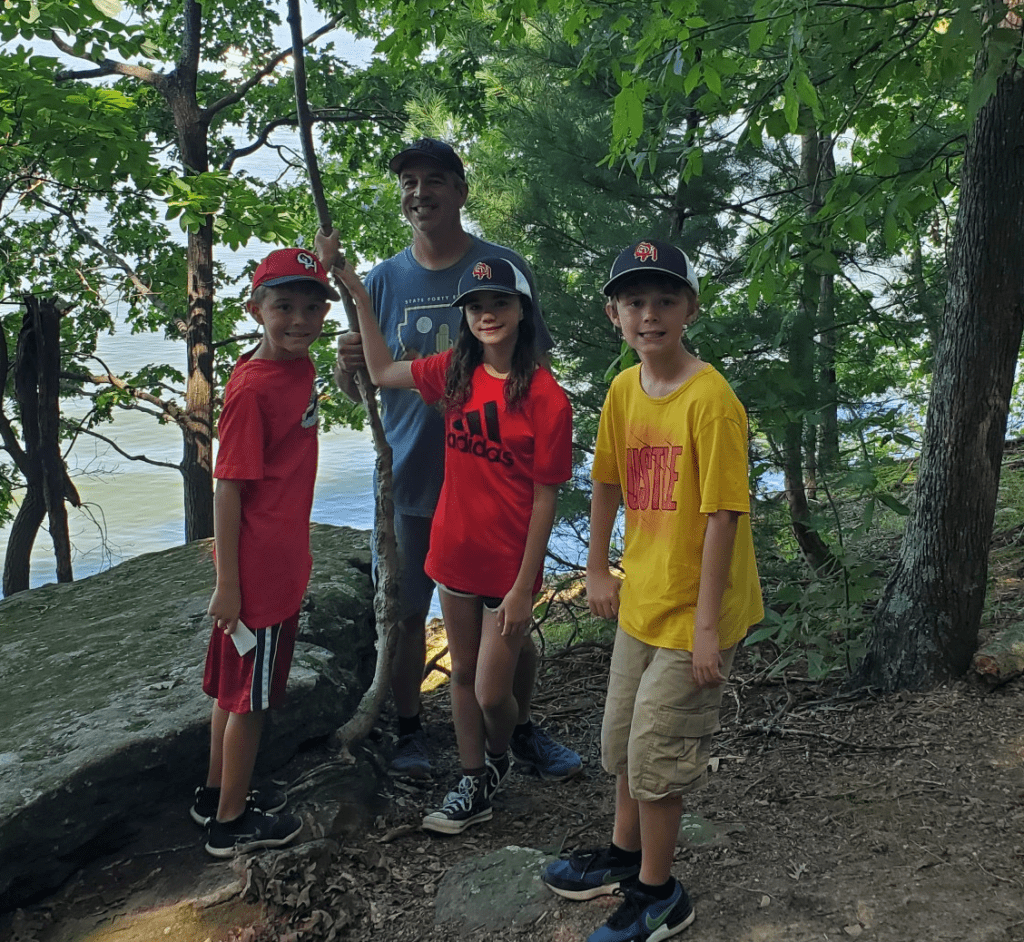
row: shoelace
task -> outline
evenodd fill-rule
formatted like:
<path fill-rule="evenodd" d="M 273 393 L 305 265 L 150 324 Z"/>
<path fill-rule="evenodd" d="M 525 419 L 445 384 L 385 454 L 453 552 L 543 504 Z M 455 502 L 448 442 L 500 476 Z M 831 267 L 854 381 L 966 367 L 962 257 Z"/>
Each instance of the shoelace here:
<path fill-rule="evenodd" d="M 656 900 L 645 897 L 642 905 L 638 894 L 634 891 L 620 886 L 612 894 L 623 897 L 623 901 L 606 923 L 609 928 L 617 930 L 624 929 L 641 920 L 644 909 Z"/>

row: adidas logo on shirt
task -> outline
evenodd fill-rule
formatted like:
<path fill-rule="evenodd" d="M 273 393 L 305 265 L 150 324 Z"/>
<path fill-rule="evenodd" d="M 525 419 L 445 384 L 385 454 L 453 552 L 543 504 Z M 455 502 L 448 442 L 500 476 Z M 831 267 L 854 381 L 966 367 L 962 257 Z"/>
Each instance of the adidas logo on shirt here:
<path fill-rule="evenodd" d="M 470 453 L 493 463 L 501 463 L 510 467 L 515 463 L 512 454 L 501 447 L 501 438 L 499 425 L 497 403 L 493 401 L 484 404 L 482 414 L 480 410 L 469 411 L 452 421 L 452 430 L 448 432 L 446 439 L 447 446 L 464 453 Z"/>

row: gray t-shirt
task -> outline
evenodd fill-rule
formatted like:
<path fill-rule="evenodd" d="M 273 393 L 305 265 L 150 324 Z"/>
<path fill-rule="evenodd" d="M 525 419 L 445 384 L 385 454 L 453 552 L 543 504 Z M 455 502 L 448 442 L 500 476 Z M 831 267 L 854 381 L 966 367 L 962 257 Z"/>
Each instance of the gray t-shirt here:
<path fill-rule="evenodd" d="M 410 359 L 446 351 L 456 343 L 462 310 L 452 307 L 460 277 L 466 269 L 484 257 L 505 257 L 525 273 L 534 296 L 537 345 L 542 352 L 551 349 L 552 341 L 542 317 L 533 274 L 523 258 L 511 250 L 472 235 L 473 243 L 466 255 L 450 268 L 438 271 L 426 269 L 416 261 L 410 247 L 374 267 L 364 279 L 384 336 L 395 360 Z M 425 405 L 416 390 L 381 389 L 381 420 L 393 453 L 394 506 L 398 513 L 429 517 L 434 513 L 444 473 L 444 426 L 442 417 L 435 407 Z"/>

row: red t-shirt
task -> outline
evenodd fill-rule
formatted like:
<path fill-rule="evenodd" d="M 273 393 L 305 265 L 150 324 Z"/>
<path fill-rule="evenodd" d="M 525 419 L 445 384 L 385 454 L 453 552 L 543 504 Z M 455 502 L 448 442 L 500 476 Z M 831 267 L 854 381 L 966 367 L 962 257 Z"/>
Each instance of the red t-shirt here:
<path fill-rule="evenodd" d="M 307 358 L 283 361 L 254 359 L 247 353 L 237 362 L 225 390 L 225 400 L 218 427 L 220 438 L 214 477 L 241 482 L 241 525 L 239 541 L 239 571 L 241 590 L 241 620 L 253 630 L 275 624 L 297 613 L 308 583 L 312 562 L 309 546 L 309 525 L 318 455 L 317 428 L 318 404 L 313 363 Z"/>
<path fill-rule="evenodd" d="M 572 415 L 568 398 L 547 369 L 537 368 L 528 395 L 515 411 L 507 411 L 503 380 L 490 375 L 481 364 L 473 374 L 471 396 L 461 409 L 445 413 L 445 474 L 438 505 L 433 518 L 429 550 L 424 569 L 431 578 L 451 588 L 484 596 L 503 597 L 512 588 L 522 562 L 532 511 L 535 483 L 556 485 L 570 479 L 572 468 Z M 434 403 L 443 397 L 450 352 L 412 361 L 413 379 L 425 402 Z M 541 587 L 541 571 L 537 572 L 533 592 Z"/>

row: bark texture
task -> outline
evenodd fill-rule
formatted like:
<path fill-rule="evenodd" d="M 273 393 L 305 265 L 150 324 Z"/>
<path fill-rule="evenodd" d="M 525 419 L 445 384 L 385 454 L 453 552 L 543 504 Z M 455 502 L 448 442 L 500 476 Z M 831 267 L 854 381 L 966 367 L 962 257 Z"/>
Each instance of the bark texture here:
<path fill-rule="evenodd" d="M 4 559 L 3 592 L 5 596 L 29 589 L 31 552 L 39 529 L 45 519 L 49 518 L 49 531 L 54 548 L 57 582 L 72 582 L 71 550 L 65 501 L 80 506 L 79 496 L 67 473 L 60 446 L 59 378 L 60 374 L 60 312 L 52 300 L 25 296 L 26 311 L 18 340 L 14 366 L 14 385 L 21 422 L 22 447 L 9 420 L 4 415 L 0 432 L 6 449 L 17 465 L 25 481 L 25 493 L 12 526 Z M 0 361 L 0 389 L 5 387 L 8 368 L 5 346 Z"/>
<path fill-rule="evenodd" d="M 943 328 L 938 349 L 914 509 L 905 533 L 899 560 L 878 607 L 867 652 L 853 679 L 855 684 L 876 686 L 885 691 L 926 688 L 967 671 L 976 648 L 987 580 L 988 559 L 1009 403 L 1024 323 L 1024 119 L 1024 70 L 1015 65 L 999 80 L 995 92 L 981 108 L 971 128 L 964 159 L 960 203 L 952 247 Z"/>

